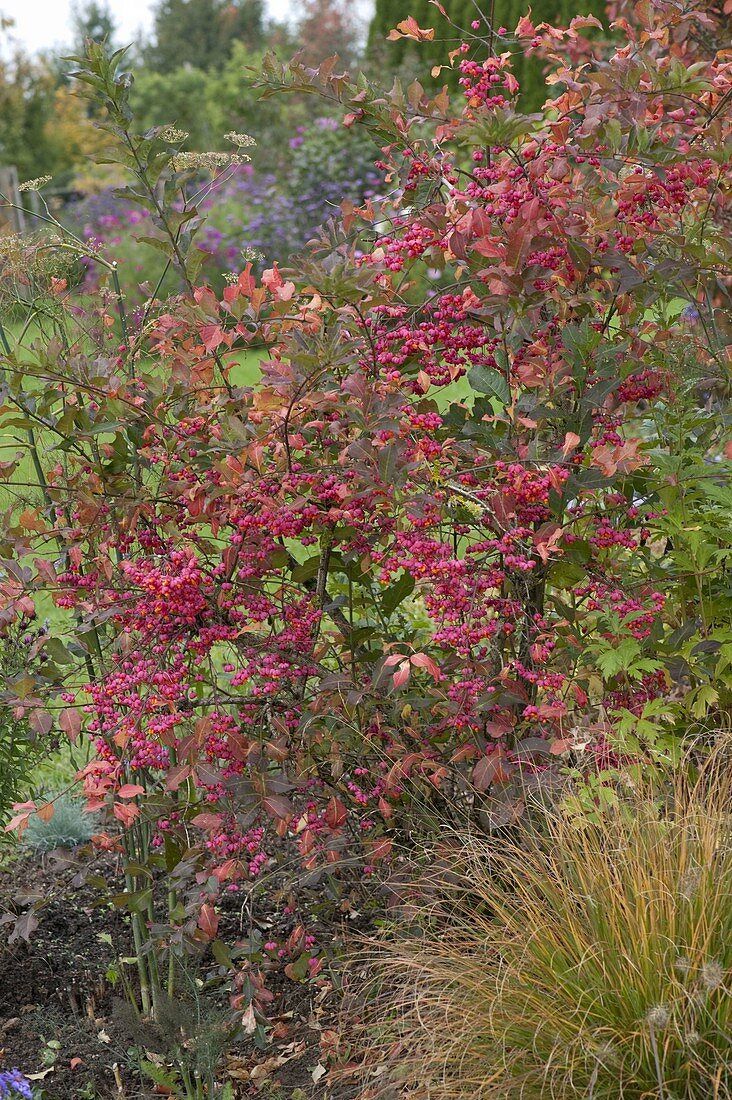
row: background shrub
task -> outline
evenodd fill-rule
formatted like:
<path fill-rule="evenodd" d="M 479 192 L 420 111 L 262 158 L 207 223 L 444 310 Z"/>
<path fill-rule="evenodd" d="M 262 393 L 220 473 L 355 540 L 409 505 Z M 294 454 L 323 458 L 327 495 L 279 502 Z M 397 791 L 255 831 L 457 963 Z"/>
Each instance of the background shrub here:
<path fill-rule="evenodd" d="M 307 243 L 329 219 L 338 216 L 340 203 L 347 198 L 358 203 L 377 194 L 382 179 L 372 165 L 378 154 L 374 144 L 344 127 L 337 119 L 322 116 L 305 126 L 297 127 L 288 144 L 288 169 L 285 177 L 259 171 L 251 163 L 232 168 L 209 186 L 210 181 L 201 181 L 206 193 L 198 205 L 205 222 L 195 244 L 205 255 L 201 276 L 208 284 L 222 290 L 225 272 L 240 269 L 251 256 L 258 271 L 278 260 L 285 263 Z M 134 289 L 142 284 L 156 287 L 160 271 L 160 252 L 139 238 L 158 236 L 150 212 L 121 197 L 117 189 L 110 187 L 67 206 L 64 221 L 82 239 L 101 248 L 104 254 L 116 260 L 131 299 L 147 295 Z M 98 285 L 99 267 L 89 260 L 84 288 L 90 292 Z M 171 271 L 158 290 L 161 295 L 177 289 L 177 275 Z"/>

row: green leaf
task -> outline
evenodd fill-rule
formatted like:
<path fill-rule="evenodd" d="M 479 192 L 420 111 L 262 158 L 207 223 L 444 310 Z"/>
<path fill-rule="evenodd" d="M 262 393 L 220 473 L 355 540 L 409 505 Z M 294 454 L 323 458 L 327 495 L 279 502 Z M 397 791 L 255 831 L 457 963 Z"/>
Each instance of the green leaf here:
<path fill-rule="evenodd" d="M 597 666 L 605 679 L 609 679 L 619 672 L 629 670 L 640 653 L 640 644 L 634 639 L 626 639 L 618 646 L 601 651 L 597 657 Z"/>
<path fill-rule="evenodd" d="M 397 465 L 397 460 L 398 448 L 391 443 L 381 449 L 378 461 L 379 475 L 383 483 L 387 485 L 393 484 Z"/>
<path fill-rule="evenodd" d="M 184 211 L 168 213 L 167 218 L 168 225 L 171 231 L 175 232 L 184 224 L 195 218 L 199 210 L 194 206 Z"/>
<path fill-rule="evenodd" d="M 615 376 L 604 379 L 598 382 L 587 390 L 583 396 L 580 402 L 581 407 L 589 409 L 599 408 L 603 405 L 608 395 L 614 391 L 620 383 L 620 378 Z"/>
<path fill-rule="evenodd" d="M 211 946 L 211 950 L 215 960 L 222 966 L 229 970 L 233 969 L 234 963 L 231 953 L 227 945 L 222 940 L 215 940 Z"/>
<path fill-rule="evenodd" d="M 174 251 L 170 242 L 163 239 L 146 235 L 136 235 L 132 238 L 138 243 L 142 243 L 161 252 L 167 258 L 172 260 L 175 259 Z"/>
<path fill-rule="evenodd" d="M 582 364 L 591 357 L 592 353 L 601 341 L 602 336 L 592 327 L 586 318 L 581 324 L 571 324 L 564 327 L 562 331 L 562 344 L 575 363 Z"/>
<path fill-rule="evenodd" d="M 382 608 L 387 615 L 391 615 L 397 608 L 412 592 L 415 586 L 415 582 L 414 578 L 411 574 L 404 572 L 400 578 L 388 587 L 382 596 L 381 600 Z"/>
<path fill-rule="evenodd" d="M 309 976 L 309 956 L 307 952 L 303 952 L 293 963 L 289 964 L 286 970 L 287 976 L 296 981 L 303 981 Z"/>
<path fill-rule="evenodd" d="M 715 501 L 723 506 L 724 508 L 732 510 L 732 488 L 726 485 L 719 484 L 708 479 L 700 479 L 700 486 L 706 497 Z"/>
<path fill-rule="evenodd" d="M 473 390 L 494 396 L 504 404 L 508 404 L 510 400 L 510 389 L 505 377 L 496 369 L 483 365 L 479 365 L 472 368 L 468 374 L 468 380 Z"/>
<path fill-rule="evenodd" d="M 129 892 L 125 892 L 115 895 L 110 898 L 111 903 L 117 908 L 126 908 L 131 912 L 140 913 L 145 911 L 152 900 L 153 893 L 151 889 L 141 890 L 143 891 Z"/>
<path fill-rule="evenodd" d="M 548 575 L 548 583 L 560 589 L 569 589 L 582 582 L 587 576 L 586 570 L 580 565 L 569 561 L 562 561 L 552 567 Z"/>
<path fill-rule="evenodd" d="M 150 869 L 142 864 L 135 862 L 128 862 L 125 866 L 125 872 L 130 875 L 136 877 L 141 876 L 152 880 L 152 873 Z"/>
<path fill-rule="evenodd" d="M 314 579 L 318 574 L 322 555 L 318 554 L 310 557 L 303 563 L 293 568 L 291 575 L 293 581 L 299 583 Z"/>
<path fill-rule="evenodd" d="M 171 873 L 180 861 L 182 854 L 182 847 L 166 832 L 164 835 L 164 859 L 166 870 Z"/>
<path fill-rule="evenodd" d="M 719 693 L 711 684 L 705 684 L 698 687 L 694 693 L 693 700 L 691 707 L 691 714 L 696 718 L 700 718 L 704 717 L 712 706 L 717 703 L 719 697 Z"/>
<path fill-rule="evenodd" d="M 55 664 L 64 664 L 73 663 L 74 659 L 58 637 L 49 639 L 45 646 L 45 651 Z"/>

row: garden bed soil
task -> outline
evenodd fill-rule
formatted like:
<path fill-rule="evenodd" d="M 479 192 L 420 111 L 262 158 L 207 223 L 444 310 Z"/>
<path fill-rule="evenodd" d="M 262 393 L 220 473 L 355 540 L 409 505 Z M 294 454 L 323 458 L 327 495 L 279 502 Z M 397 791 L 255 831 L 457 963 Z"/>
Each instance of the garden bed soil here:
<path fill-rule="evenodd" d="M 17 1067 L 30 1077 L 42 1100 L 142 1100 L 166 1094 L 166 1090 L 142 1078 L 137 1063 L 141 1055 L 164 1066 L 166 1061 L 154 1051 L 144 1050 L 144 1033 L 132 1026 L 118 987 L 109 979 L 116 957 L 131 952 L 129 929 L 123 911 L 99 902 L 100 890 L 86 884 L 87 875 L 101 876 L 116 890 L 120 889 L 115 857 L 60 852 L 44 857 L 11 858 L 0 867 L 0 1069 Z M 330 980 L 304 983 L 292 982 L 280 972 L 268 976 L 267 984 L 274 994 L 267 1045 L 258 1050 L 251 1038 L 238 1039 L 223 1057 L 221 1077 L 231 1081 L 236 1099 L 259 1096 L 271 1100 L 368 1100 L 346 1063 L 349 1047 L 342 1034 L 339 996 Z M 270 935 L 288 935 L 288 928 L 277 928 L 275 911 L 265 915 Z M 338 941 L 340 928 L 318 929 L 324 943 Z M 241 902 L 233 902 L 221 919 L 233 926 Z"/>

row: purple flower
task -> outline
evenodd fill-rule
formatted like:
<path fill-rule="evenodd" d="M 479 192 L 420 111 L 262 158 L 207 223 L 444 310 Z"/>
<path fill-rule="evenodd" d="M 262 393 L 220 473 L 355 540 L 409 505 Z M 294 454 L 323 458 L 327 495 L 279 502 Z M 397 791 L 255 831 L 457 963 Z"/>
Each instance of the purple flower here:
<path fill-rule="evenodd" d="M 11 1070 L 0 1072 L 0 1100 L 15 1100 L 16 1097 L 22 1097 L 26 1100 L 31 1100 L 32 1096 L 32 1086 L 26 1077 L 16 1068 Z"/>

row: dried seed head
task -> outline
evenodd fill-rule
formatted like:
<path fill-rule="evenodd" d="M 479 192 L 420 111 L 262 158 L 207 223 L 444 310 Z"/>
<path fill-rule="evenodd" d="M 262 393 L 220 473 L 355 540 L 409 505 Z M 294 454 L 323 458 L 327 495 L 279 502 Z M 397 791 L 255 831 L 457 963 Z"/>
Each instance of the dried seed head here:
<path fill-rule="evenodd" d="M 701 871 L 697 866 L 686 870 L 679 880 L 679 894 L 687 900 L 692 900 L 698 891 L 701 879 Z"/>
<path fill-rule="evenodd" d="M 5 259 L 11 261 L 20 259 L 23 252 L 23 240 L 18 234 L 7 234 L 0 237 L 0 259 Z"/>
<path fill-rule="evenodd" d="M 725 974 L 724 967 L 716 960 L 708 960 L 702 966 L 700 970 L 700 975 L 701 981 L 705 988 L 710 991 L 720 987 L 723 983 Z"/>
<path fill-rule="evenodd" d="M 23 182 L 18 185 L 18 192 L 37 191 L 52 180 L 52 176 L 48 175 L 38 177 Z"/>
<path fill-rule="evenodd" d="M 182 152 L 173 156 L 171 162 L 175 171 L 185 171 L 198 168 L 204 168 L 210 171 L 243 163 L 251 158 L 243 154 L 230 153 L 211 151 L 206 152 Z"/>
<path fill-rule="evenodd" d="M 648 1011 L 646 1016 L 646 1020 L 650 1027 L 658 1030 L 662 1030 L 666 1028 L 670 1022 L 671 1014 L 667 1006 L 659 1004 L 651 1007 Z"/>
<path fill-rule="evenodd" d="M 232 131 L 225 134 L 225 138 L 240 148 L 255 146 L 257 141 L 249 135 Z"/>
<path fill-rule="evenodd" d="M 159 136 L 165 141 L 172 144 L 177 144 L 184 141 L 189 137 L 189 133 L 185 131 L 177 129 L 172 126 L 165 126 Z"/>

